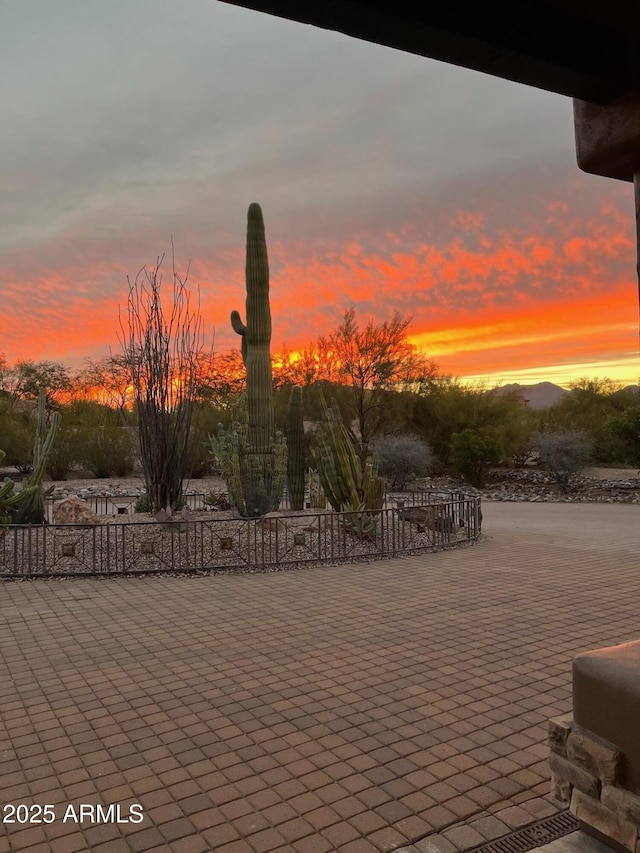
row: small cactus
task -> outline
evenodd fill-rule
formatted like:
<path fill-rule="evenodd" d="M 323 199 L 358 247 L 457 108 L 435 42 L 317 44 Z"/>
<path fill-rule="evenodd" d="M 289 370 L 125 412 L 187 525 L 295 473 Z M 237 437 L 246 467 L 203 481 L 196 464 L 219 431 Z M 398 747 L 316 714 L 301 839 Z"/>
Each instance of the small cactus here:
<path fill-rule="evenodd" d="M 326 510 L 327 500 L 321 483 L 319 475 L 317 471 L 313 469 L 309 469 L 308 479 L 309 481 L 309 502 L 311 508 Z"/>
<path fill-rule="evenodd" d="M 305 484 L 305 449 L 302 402 L 302 386 L 293 386 L 288 403 L 286 425 L 287 450 L 288 454 L 287 463 L 287 484 L 291 510 L 301 511 L 304 506 Z"/>

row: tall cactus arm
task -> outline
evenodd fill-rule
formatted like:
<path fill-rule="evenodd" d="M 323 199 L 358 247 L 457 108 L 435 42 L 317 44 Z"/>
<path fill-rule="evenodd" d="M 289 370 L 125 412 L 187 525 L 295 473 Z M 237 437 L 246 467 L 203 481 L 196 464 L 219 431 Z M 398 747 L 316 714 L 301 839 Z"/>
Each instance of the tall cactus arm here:
<path fill-rule="evenodd" d="M 24 483 L 24 488 L 37 485 L 41 486 L 49 459 L 50 452 L 57 433 L 61 418 L 59 411 L 52 414 L 48 428 L 46 422 L 45 404 L 46 398 L 44 390 L 40 388 L 39 393 L 37 427 L 33 455 L 33 470 Z"/>
<path fill-rule="evenodd" d="M 246 368 L 247 355 L 246 325 L 242 322 L 240 314 L 237 310 L 232 310 L 230 319 L 232 327 L 235 332 L 242 337 L 241 344 L 241 352 L 243 363 Z"/>

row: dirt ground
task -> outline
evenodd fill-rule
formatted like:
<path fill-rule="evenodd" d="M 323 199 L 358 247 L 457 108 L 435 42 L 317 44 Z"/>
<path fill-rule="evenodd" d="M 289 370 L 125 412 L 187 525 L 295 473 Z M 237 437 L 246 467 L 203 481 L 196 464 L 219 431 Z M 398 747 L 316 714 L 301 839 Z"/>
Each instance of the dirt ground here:
<path fill-rule="evenodd" d="M 639 472 L 632 468 L 628 467 L 591 467 L 584 470 L 585 476 L 608 480 L 624 480 L 639 477 Z"/>
<path fill-rule="evenodd" d="M 118 487 L 123 494 L 130 493 L 136 493 L 143 488 L 143 481 L 141 475 L 135 475 L 125 478 L 119 478 L 99 479 L 91 478 L 88 472 L 77 472 L 76 476 L 65 481 L 47 481 L 47 485 L 52 485 L 67 490 L 74 491 L 81 488 Z M 600 467 L 586 468 L 583 475 L 605 480 L 624 480 L 640 476 L 637 471 L 629 467 Z M 217 476 L 211 476 L 206 478 L 190 480 L 187 485 L 187 489 L 200 493 L 217 492 L 226 491 L 226 487 L 223 479 Z"/>

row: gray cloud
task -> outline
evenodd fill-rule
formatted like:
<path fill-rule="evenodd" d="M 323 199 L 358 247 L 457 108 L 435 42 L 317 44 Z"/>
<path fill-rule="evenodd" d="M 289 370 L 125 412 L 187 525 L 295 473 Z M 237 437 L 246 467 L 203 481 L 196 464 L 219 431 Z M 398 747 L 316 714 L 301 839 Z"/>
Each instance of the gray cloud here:
<path fill-rule="evenodd" d="M 82 234 L 102 224 L 113 232 L 115 219 L 125 234 L 152 216 L 174 228 L 184 219 L 196 226 L 202 216 L 223 227 L 233 203 L 241 209 L 256 196 L 295 219 L 308 208 L 374 207 L 377 199 L 436 187 L 453 176 L 519 162 L 572 146 L 570 112 L 564 99 L 327 32 L 207 0 L 112 0 L 107 4 L 94 0 L 26 0 L 3 6 L 0 69 L 3 133 L 0 140 L 1 184 L 9 198 L 8 211 L 0 220 L 0 245 L 31 245 L 68 232 Z"/>
<path fill-rule="evenodd" d="M 575 165 L 571 105 L 567 99 L 328 32 L 209 0 L 21 0 L 0 5 L 0 293 L 6 298 L 4 323 L 21 323 L 29 310 L 64 321 L 54 296 L 82 302 L 119 301 L 125 292 L 126 278 L 167 249 L 172 234 L 181 266 L 189 257 L 207 285 L 206 299 L 219 310 L 224 329 L 233 291 L 241 286 L 246 208 L 254 200 L 264 207 L 273 273 L 310 268 L 312 260 L 329 276 L 333 266 L 346 274 L 337 257 L 352 242 L 372 256 L 389 258 L 393 251 L 411 254 L 423 243 L 449 251 L 456 236 L 466 251 L 478 250 L 480 235 L 496 243 L 507 230 L 519 236 L 556 230 L 555 247 L 571 237 L 579 216 L 598 217 L 606 193 L 616 209 L 622 192 L 579 174 Z M 307 286 L 315 317 L 332 322 L 349 299 L 327 280 L 301 282 L 294 275 L 284 288 L 293 305 Z M 444 285 L 421 288 L 419 278 L 396 292 L 384 291 L 388 306 L 424 314 L 450 305 L 451 289 Z M 571 213 L 549 225 L 549 202 L 559 195 L 567 199 Z M 484 214 L 484 229 L 461 229 L 459 211 Z M 515 298 L 509 280 L 492 284 L 494 299 L 507 303 Z M 379 305 L 379 293 L 357 292 L 353 299 L 365 312 Z M 292 315 L 278 319 L 281 333 L 293 340 L 300 322 Z M 557 281 L 519 283 L 546 296 Z M 367 270 L 374 287 L 382 288 L 386 272 Z M 471 290 L 463 296 L 468 305 L 480 304 L 480 294 Z M 49 277 L 56 269 L 64 274 L 60 281 Z M 352 259 L 354 274 L 362 271 Z"/>

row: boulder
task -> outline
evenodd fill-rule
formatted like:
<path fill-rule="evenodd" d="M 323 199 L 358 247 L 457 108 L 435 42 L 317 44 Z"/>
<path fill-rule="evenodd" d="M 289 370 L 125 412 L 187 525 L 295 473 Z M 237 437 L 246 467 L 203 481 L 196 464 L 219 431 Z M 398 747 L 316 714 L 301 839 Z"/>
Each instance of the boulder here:
<path fill-rule="evenodd" d="M 257 523 L 258 527 L 271 532 L 275 532 L 277 530 L 285 530 L 286 526 L 282 519 L 281 513 L 273 511 L 265 514 Z"/>
<path fill-rule="evenodd" d="M 95 525 L 100 523 L 99 518 L 86 501 L 75 495 L 69 495 L 63 499 L 54 503 L 53 510 L 53 524 Z"/>

